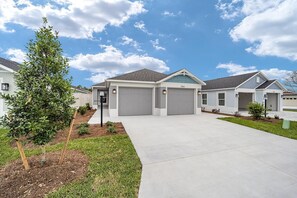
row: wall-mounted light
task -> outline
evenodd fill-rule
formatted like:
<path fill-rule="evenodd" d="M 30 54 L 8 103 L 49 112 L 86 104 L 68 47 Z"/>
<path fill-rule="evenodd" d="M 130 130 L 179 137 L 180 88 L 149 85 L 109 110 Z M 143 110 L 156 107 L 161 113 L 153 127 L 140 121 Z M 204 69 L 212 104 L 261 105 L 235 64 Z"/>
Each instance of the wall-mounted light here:
<path fill-rule="evenodd" d="M 1 90 L 4 91 L 9 91 L 9 83 L 2 83 L 1 86 Z"/>
<path fill-rule="evenodd" d="M 266 94 L 264 94 L 264 100 L 267 100 L 268 99 L 268 95 Z"/>
<path fill-rule="evenodd" d="M 114 88 L 112 91 L 113 94 L 116 94 L 117 92 L 116 88 L 115 90 Z"/>
<path fill-rule="evenodd" d="M 198 90 L 197 93 L 199 95 L 203 94 L 202 93 L 201 90 Z"/>
<path fill-rule="evenodd" d="M 166 95 L 167 91 L 165 89 L 162 91 L 163 95 Z"/>
<path fill-rule="evenodd" d="M 239 96 L 238 92 L 237 94 L 236 92 L 235 97 L 238 98 Z"/>

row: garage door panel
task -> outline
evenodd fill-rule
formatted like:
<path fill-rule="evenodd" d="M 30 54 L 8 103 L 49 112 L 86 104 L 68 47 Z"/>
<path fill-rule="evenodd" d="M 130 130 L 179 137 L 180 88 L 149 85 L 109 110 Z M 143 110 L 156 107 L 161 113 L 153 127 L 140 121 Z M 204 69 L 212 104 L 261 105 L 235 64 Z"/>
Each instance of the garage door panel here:
<path fill-rule="evenodd" d="M 179 115 L 194 114 L 194 109 L 195 105 L 194 100 L 194 90 L 192 89 L 179 89 L 169 88 L 168 91 L 167 102 L 168 100 L 167 113 L 169 115 Z"/>
<path fill-rule="evenodd" d="M 122 116 L 145 115 L 152 115 L 152 89 L 150 88 L 136 88 L 120 87 L 119 90 L 119 115 Z"/>

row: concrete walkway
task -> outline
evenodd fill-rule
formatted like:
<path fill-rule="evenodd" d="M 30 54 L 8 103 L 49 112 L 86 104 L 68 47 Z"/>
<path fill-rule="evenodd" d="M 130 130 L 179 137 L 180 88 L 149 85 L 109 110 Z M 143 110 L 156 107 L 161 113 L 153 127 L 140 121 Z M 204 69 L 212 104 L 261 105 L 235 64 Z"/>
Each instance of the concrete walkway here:
<path fill-rule="evenodd" d="M 280 111 L 267 111 L 268 116 L 272 117 L 272 118 L 276 115 L 278 115 L 280 118 L 293 121 L 297 121 L 297 112 L 284 111 L 278 112 Z M 240 111 L 240 114 L 244 116 L 251 116 L 248 113 L 248 111 Z"/>
<path fill-rule="evenodd" d="M 193 197 L 210 198 L 214 197 L 227 198 L 251 198 L 255 197 L 260 198 L 284 198 L 296 198 L 297 194 L 297 141 L 256 130 L 216 119 L 216 115 L 204 113 L 200 115 L 156 117 L 152 116 L 120 117 L 134 145 L 143 165 L 143 169 L 139 195 L 142 198 L 175 197 L 186 198 Z"/>

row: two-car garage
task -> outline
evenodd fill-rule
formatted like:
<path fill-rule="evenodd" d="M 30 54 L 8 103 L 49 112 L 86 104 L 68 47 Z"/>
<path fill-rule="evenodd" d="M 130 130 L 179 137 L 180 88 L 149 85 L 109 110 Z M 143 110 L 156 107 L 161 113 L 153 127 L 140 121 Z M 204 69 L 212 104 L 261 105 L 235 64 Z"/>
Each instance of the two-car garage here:
<path fill-rule="evenodd" d="M 123 87 L 119 87 L 118 104 L 119 105 L 118 110 L 118 116 L 127 116 L 148 115 L 153 115 L 153 88 L 149 88 Z M 194 114 L 195 110 L 195 97 L 194 93 L 195 93 L 194 89 L 172 88 L 167 88 L 167 115 L 179 115 Z"/>

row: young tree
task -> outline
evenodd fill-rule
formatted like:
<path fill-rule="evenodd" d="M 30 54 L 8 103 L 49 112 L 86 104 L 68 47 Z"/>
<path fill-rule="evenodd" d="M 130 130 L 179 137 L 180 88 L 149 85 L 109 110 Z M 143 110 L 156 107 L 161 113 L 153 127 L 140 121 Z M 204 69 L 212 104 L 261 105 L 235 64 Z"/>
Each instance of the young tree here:
<path fill-rule="evenodd" d="M 35 32 L 35 40 L 30 40 L 27 46 L 27 61 L 24 61 L 15 77 L 16 83 L 18 90 L 14 95 L 2 95 L 9 107 L 8 114 L 2 119 L 2 124 L 9 129 L 8 136 L 17 139 L 25 136 L 27 140 L 31 141 L 36 145 L 41 145 L 43 153 L 45 154 L 45 145 L 53 139 L 57 131 L 69 125 L 73 115 L 73 111 L 70 105 L 74 103 L 74 100 L 71 88 L 71 79 L 67 77 L 69 67 L 68 60 L 62 56 L 62 50 L 61 45 L 58 39 L 58 33 L 53 31 L 53 27 L 48 25 L 47 19 L 43 17 L 43 26 Z M 45 162 L 45 156 L 43 154 L 42 162 Z"/>
<path fill-rule="evenodd" d="M 290 86 L 291 91 L 297 92 L 297 71 L 292 71 L 294 72 L 291 72 L 286 80 L 286 84 L 289 88 Z"/>

